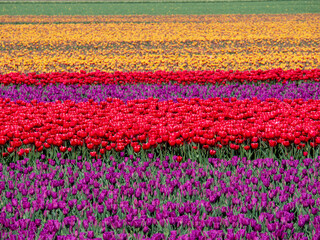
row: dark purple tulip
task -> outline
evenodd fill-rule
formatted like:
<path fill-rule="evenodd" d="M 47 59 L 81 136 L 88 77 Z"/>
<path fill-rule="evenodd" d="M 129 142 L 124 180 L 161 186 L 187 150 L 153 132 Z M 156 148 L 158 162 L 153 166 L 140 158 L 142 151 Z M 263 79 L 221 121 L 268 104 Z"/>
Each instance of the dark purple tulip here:
<path fill-rule="evenodd" d="M 14 212 L 13 211 L 12 205 L 11 204 L 7 204 L 6 207 L 6 211 L 10 213 Z"/>
<path fill-rule="evenodd" d="M 135 228 L 140 228 L 142 223 L 141 220 L 135 220 L 134 219 L 133 224 Z"/>
<path fill-rule="evenodd" d="M 12 181 L 8 181 L 8 186 L 10 190 L 13 190 L 14 189 L 14 185 Z M 4 188 L 5 187 L 1 188 L 4 189 Z"/>
<path fill-rule="evenodd" d="M 97 210 L 99 214 L 102 214 L 104 211 L 104 205 L 98 205 Z"/>
<path fill-rule="evenodd" d="M 59 201 L 58 203 L 58 207 L 62 210 L 66 207 L 66 203 L 63 201 Z"/>
<path fill-rule="evenodd" d="M 147 218 L 146 223 L 146 224 L 149 228 L 153 223 L 153 219 L 151 218 Z"/>
<path fill-rule="evenodd" d="M 254 226 L 254 230 L 258 232 L 261 232 L 262 228 L 261 224 L 257 224 Z"/>
<path fill-rule="evenodd" d="M 92 239 L 94 238 L 94 232 L 92 231 L 88 231 L 87 236 L 87 238 Z"/>
<path fill-rule="evenodd" d="M 13 196 L 12 192 L 6 192 L 5 196 L 6 196 L 7 199 L 11 199 Z"/>
<path fill-rule="evenodd" d="M 155 206 L 150 204 L 147 206 L 149 212 L 152 213 L 155 211 Z"/>
<path fill-rule="evenodd" d="M 88 194 L 87 197 L 88 200 L 92 200 L 93 199 L 93 195 L 92 194 Z"/>
<path fill-rule="evenodd" d="M 78 191 L 78 189 L 74 188 L 72 190 L 72 195 L 76 195 Z"/>
<path fill-rule="evenodd" d="M 22 206 L 24 209 L 28 209 L 32 206 L 31 205 L 28 201 L 28 198 L 23 198 L 22 201 Z"/>
<path fill-rule="evenodd" d="M 139 188 L 137 188 L 135 193 L 135 197 L 138 198 L 140 198 L 142 193 L 141 189 Z"/>
<path fill-rule="evenodd" d="M 267 226 L 268 231 L 270 232 L 274 232 L 276 229 L 276 227 L 274 223 L 268 223 Z"/>
<path fill-rule="evenodd" d="M 58 209 L 59 207 L 58 203 L 55 198 L 52 202 L 53 209 Z"/>
<path fill-rule="evenodd" d="M 313 215 L 316 215 L 318 213 L 319 209 L 317 208 L 312 208 L 311 211 Z"/>
<path fill-rule="evenodd" d="M 89 224 L 88 220 L 84 219 L 86 220 L 83 220 L 82 224 L 86 231 L 88 229 L 89 225 Z"/>
<path fill-rule="evenodd" d="M 103 233 L 103 239 L 106 240 L 110 240 L 114 237 L 114 233 L 112 232 L 107 232 Z"/>
<path fill-rule="evenodd" d="M 83 205 L 79 204 L 77 206 L 77 210 L 80 211 L 84 208 Z"/>
<path fill-rule="evenodd" d="M 37 227 L 41 226 L 41 221 L 43 220 L 39 219 L 35 219 L 34 221 Z"/>
<path fill-rule="evenodd" d="M 63 210 L 63 214 L 66 215 L 69 213 L 69 209 L 68 208 L 64 208 Z"/>
<path fill-rule="evenodd" d="M 57 199 L 58 197 L 58 196 L 57 192 L 51 192 L 51 194 L 52 198 Z"/>
<path fill-rule="evenodd" d="M 35 193 L 35 192 L 34 188 L 30 188 L 29 191 L 29 193 L 32 197 Z"/>
<path fill-rule="evenodd" d="M 24 188 L 24 189 L 21 190 L 22 197 L 23 196 L 27 196 L 28 194 L 28 190 Z"/>
<path fill-rule="evenodd" d="M 75 205 L 73 200 L 69 200 L 68 202 L 68 206 L 71 208 L 73 208 L 74 204 Z"/>
<path fill-rule="evenodd" d="M 180 215 L 183 215 L 185 211 L 185 210 L 183 206 L 182 206 L 178 208 L 178 211 Z"/>
<path fill-rule="evenodd" d="M 143 231 L 145 234 L 149 232 L 149 229 L 146 225 L 143 229 Z"/>

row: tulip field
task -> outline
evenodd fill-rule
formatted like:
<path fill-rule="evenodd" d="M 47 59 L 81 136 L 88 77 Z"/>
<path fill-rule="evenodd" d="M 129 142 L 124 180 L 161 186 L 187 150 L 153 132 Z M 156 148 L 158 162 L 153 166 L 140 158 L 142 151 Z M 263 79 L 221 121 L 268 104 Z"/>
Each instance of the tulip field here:
<path fill-rule="evenodd" d="M 298 14 L 206 15 L 156 15 L 54 16 L 38 15 L 0 16 L 0 224 L 0 239 L 53 239 L 57 240 L 94 239 L 108 240 L 209 239 L 271 239 L 320 239 L 320 13 L 302 13 Z"/>

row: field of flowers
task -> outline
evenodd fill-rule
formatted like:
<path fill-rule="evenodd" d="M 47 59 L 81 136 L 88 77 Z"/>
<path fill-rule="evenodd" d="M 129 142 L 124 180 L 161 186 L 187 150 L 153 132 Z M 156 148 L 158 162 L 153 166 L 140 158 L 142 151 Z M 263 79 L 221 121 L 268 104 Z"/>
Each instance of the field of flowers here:
<path fill-rule="evenodd" d="M 320 47 L 320 14 L 271 15 L 94 16 L 0 16 L 0 181 L 0 239 L 172 239 L 320 239 Z"/>

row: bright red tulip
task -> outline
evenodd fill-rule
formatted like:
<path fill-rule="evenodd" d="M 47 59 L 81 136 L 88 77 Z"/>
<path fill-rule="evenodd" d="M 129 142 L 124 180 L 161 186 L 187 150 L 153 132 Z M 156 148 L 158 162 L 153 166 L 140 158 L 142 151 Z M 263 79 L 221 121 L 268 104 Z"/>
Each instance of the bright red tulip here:
<path fill-rule="evenodd" d="M 216 154 L 216 150 L 211 149 L 209 152 L 211 156 L 214 156 Z"/>
<path fill-rule="evenodd" d="M 142 146 L 138 145 L 134 147 L 134 152 L 138 153 L 139 151 L 140 153 L 141 148 L 141 147 Z"/>
<path fill-rule="evenodd" d="M 66 152 L 67 148 L 68 147 L 62 146 L 58 149 L 62 152 Z"/>
<path fill-rule="evenodd" d="M 94 151 L 95 152 L 90 152 L 91 157 L 96 157 L 97 153 Z"/>

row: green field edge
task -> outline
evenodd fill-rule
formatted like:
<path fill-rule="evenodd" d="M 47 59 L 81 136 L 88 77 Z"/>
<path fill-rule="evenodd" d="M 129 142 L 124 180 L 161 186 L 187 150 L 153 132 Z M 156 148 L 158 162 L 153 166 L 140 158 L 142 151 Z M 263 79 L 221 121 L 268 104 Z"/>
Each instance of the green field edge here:
<path fill-rule="evenodd" d="M 178 14 L 183 15 L 196 15 L 219 14 L 288 14 L 311 13 L 320 13 L 320 2 L 316 0 L 285 0 L 275 1 L 277 0 L 261 1 L 257 0 L 251 1 L 217 1 L 213 2 L 191 1 L 185 1 L 178 2 L 130 2 L 0 2 L 0 15 L 82 15 L 174 15 Z"/>

